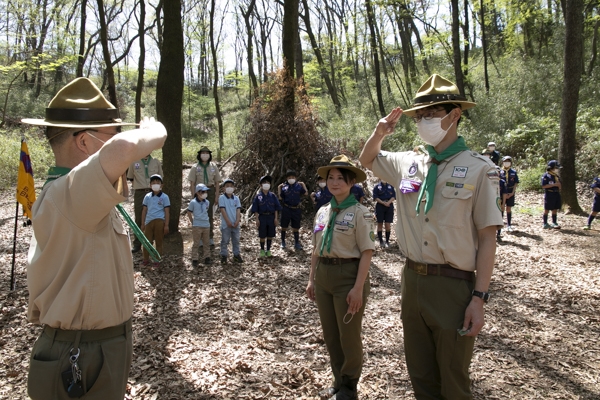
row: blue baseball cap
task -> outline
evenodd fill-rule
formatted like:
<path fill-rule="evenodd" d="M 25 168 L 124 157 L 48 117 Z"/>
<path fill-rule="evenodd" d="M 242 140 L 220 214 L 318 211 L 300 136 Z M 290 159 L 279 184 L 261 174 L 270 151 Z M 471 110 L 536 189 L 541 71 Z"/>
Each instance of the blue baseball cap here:
<path fill-rule="evenodd" d="M 201 183 L 196 185 L 196 192 L 200 192 L 200 191 L 204 192 L 209 190 L 209 188 L 204 184 Z"/>

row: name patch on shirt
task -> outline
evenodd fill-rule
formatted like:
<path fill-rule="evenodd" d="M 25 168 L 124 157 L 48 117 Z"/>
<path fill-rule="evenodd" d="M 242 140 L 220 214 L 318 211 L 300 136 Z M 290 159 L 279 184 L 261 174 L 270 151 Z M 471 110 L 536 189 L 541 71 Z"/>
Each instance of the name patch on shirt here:
<path fill-rule="evenodd" d="M 468 168 L 469 167 L 455 166 L 452 175 L 452 177 L 463 178 L 465 178 L 467 174 Z"/>
<path fill-rule="evenodd" d="M 344 221 L 352 221 L 354 218 L 355 214 L 351 212 L 346 212 L 343 218 Z"/>
<path fill-rule="evenodd" d="M 347 221 L 336 221 L 335 224 L 335 230 L 338 231 L 345 231 L 349 230 L 349 225 Z"/>

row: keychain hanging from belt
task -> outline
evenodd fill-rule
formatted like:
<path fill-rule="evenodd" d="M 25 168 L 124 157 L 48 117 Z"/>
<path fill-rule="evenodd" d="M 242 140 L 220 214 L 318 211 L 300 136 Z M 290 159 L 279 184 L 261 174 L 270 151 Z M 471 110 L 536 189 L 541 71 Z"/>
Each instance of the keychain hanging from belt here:
<path fill-rule="evenodd" d="M 63 383 L 69 397 L 72 398 L 79 398 L 86 394 L 82 383 L 82 372 L 78 364 L 81 352 L 79 346 L 81 335 L 81 331 L 77 332 L 74 344 L 70 351 L 69 360 L 71 367 L 62 373 Z"/>

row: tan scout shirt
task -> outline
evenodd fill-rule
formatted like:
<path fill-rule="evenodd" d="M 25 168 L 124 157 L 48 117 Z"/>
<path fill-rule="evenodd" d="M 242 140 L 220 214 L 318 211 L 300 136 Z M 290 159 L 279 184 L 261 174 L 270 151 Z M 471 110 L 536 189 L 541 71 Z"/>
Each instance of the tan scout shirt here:
<path fill-rule="evenodd" d="M 215 163 L 210 162 L 207 168 L 208 182 L 204 182 L 204 170 L 203 166 L 199 163 L 194 164 L 190 170 L 188 177 L 188 179 L 194 186 L 200 183 L 202 183 L 208 186 L 215 186 L 217 182 L 221 182 L 221 178 L 219 170 Z"/>
<path fill-rule="evenodd" d="M 128 170 L 127 175 L 127 179 L 133 180 L 133 189 L 149 189 L 151 186 L 150 181 L 150 177 L 154 174 L 159 174 L 164 178 L 162 166 L 159 160 L 150 157 L 147 167 L 147 173 L 146 170 L 146 166 L 141 159 L 131 164 Z"/>
<path fill-rule="evenodd" d="M 375 250 L 375 236 L 373 230 L 373 224 L 374 218 L 372 213 L 364 206 L 360 204 L 356 204 L 339 212 L 336 217 L 334 230 L 331 243 L 331 252 L 327 253 L 326 249 L 323 250 L 323 257 L 339 258 L 360 258 L 363 251 L 368 250 Z M 313 232 L 313 254 L 320 257 L 320 253 L 323 231 L 329 220 L 332 206 L 328 204 L 320 208 L 315 218 Z"/>
<path fill-rule="evenodd" d="M 458 269 L 475 272 L 478 243 L 478 231 L 489 226 L 501 226 L 503 222 L 500 209 L 499 176 L 495 167 L 491 161 L 475 152 L 463 151 L 441 162 L 439 166 L 433 205 L 426 216 L 424 212 L 425 198 L 421 204 L 420 213 L 417 217 L 415 209 L 419 191 L 412 193 L 402 193 L 402 187 L 409 187 L 412 181 L 423 182 L 431 162 L 428 155 L 411 152 L 403 152 L 397 153 L 383 152 L 375 159 L 372 168 L 375 175 L 395 186 L 397 193 L 398 220 L 396 226 L 397 240 L 404 255 L 414 261 L 435 264 L 449 264 Z"/>
<path fill-rule="evenodd" d="M 128 235 L 114 205 L 127 199 L 118 193 L 105 176 L 96 153 L 76 167 L 66 175 L 48 183 L 34 204 L 32 212 L 33 231 L 28 257 L 27 279 L 29 294 L 28 320 L 32 322 L 62 329 L 87 330 L 106 328 L 120 324 L 131 318 L 133 307 L 133 266 Z"/>

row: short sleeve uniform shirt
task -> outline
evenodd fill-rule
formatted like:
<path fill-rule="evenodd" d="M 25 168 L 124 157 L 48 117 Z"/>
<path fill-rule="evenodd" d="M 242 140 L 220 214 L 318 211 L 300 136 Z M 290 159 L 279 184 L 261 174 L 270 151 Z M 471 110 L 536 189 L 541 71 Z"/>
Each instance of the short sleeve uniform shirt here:
<path fill-rule="evenodd" d="M 208 179 L 206 182 L 204 172 L 205 167 L 200 163 L 197 163 L 192 166 L 188 175 L 188 179 L 192 184 L 194 186 L 200 183 L 202 183 L 209 187 L 215 186 L 217 182 L 221 182 L 221 178 L 219 170 L 216 164 L 210 161 L 206 167 L 206 171 Z"/>
<path fill-rule="evenodd" d="M 151 187 L 150 182 L 150 176 L 157 174 L 164 176 L 163 173 L 162 166 L 159 160 L 149 157 L 147 165 L 141 160 L 136 161 L 130 165 L 127 174 L 127 179 L 133 180 L 133 189 L 148 189 Z"/>

